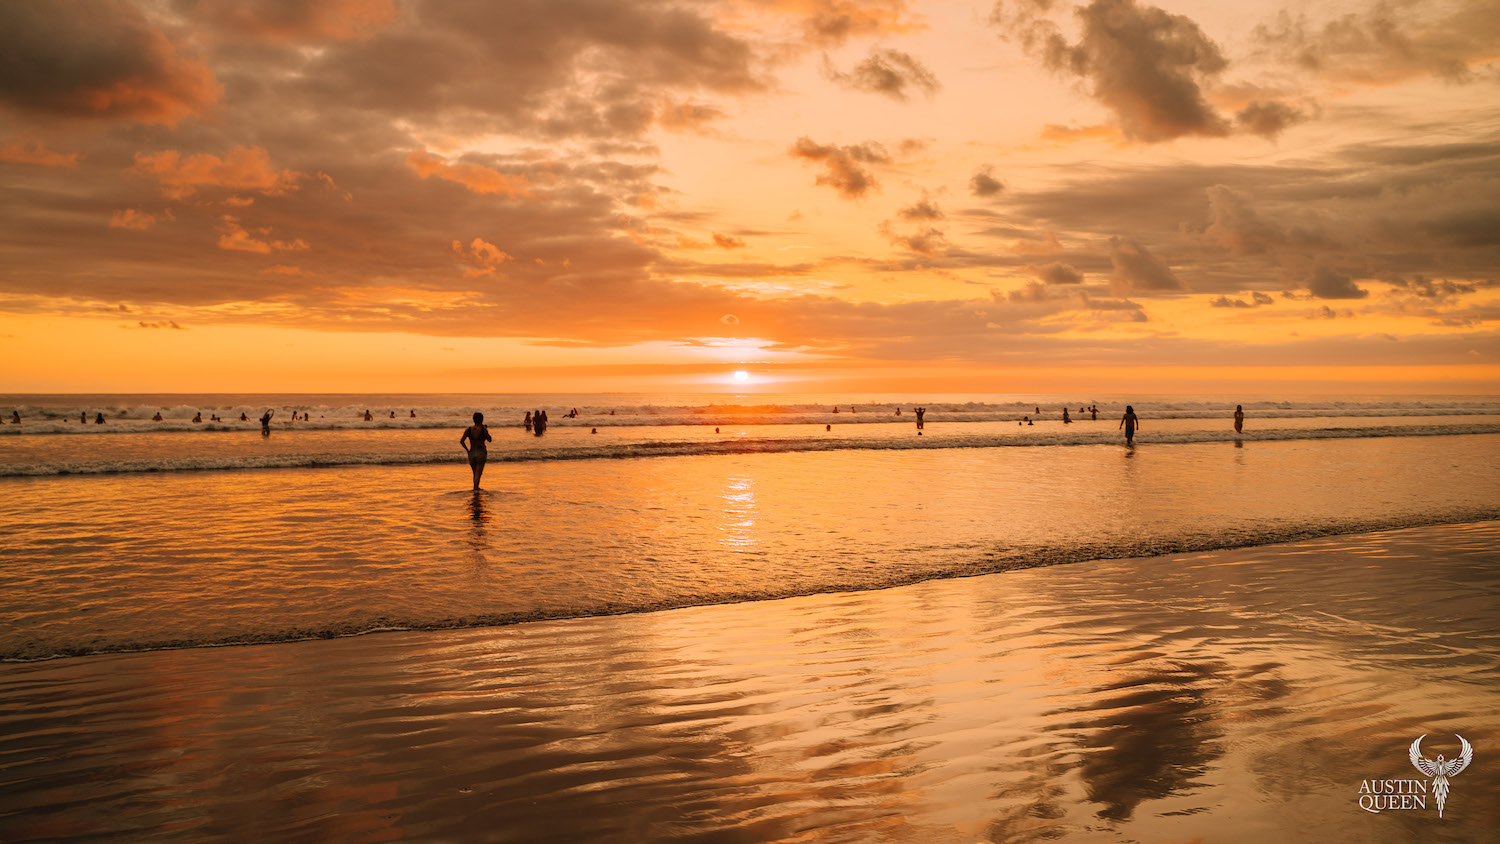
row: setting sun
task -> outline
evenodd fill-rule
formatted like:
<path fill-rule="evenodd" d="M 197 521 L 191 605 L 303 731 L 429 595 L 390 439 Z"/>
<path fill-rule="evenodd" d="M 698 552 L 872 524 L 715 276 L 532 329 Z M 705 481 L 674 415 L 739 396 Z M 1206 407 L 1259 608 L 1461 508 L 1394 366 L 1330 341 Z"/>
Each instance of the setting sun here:
<path fill-rule="evenodd" d="M 738 370 L 733 373 L 733 379 L 738 383 L 746 383 L 750 380 L 750 376 L 748 372 L 743 370 Z"/>

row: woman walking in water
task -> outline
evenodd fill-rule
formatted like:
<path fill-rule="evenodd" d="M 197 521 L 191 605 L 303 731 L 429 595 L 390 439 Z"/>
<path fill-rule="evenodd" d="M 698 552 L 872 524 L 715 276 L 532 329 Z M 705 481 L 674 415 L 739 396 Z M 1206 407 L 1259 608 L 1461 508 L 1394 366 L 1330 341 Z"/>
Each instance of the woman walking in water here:
<path fill-rule="evenodd" d="M 1242 405 L 1237 405 L 1234 415 L 1234 429 L 1237 434 L 1242 433 L 1244 416 Z"/>
<path fill-rule="evenodd" d="M 460 443 L 466 450 L 473 477 L 473 490 L 479 490 L 481 477 L 483 473 L 487 457 L 487 443 L 493 439 L 483 421 L 483 414 L 476 411 L 473 415 L 474 424 L 465 430 L 460 439 Z"/>
<path fill-rule="evenodd" d="M 1133 445 L 1133 436 L 1138 426 L 1138 419 L 1131 406 L 1127 406 L 1119 427 L 1124 427 L 1127 445 Z"/>

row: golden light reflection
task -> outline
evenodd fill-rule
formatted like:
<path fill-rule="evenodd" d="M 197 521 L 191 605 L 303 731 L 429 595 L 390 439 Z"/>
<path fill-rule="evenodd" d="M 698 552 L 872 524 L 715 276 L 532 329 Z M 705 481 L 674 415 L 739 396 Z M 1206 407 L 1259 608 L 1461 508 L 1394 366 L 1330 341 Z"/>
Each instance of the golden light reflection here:
<path fill-rule="evenodd" d="M 723 505 L 721 519 L 718 529 L 721 536 L 720 545 L 733 550 L 743 550 L 760 545 L 756 529 L 758 510 L 753 479 L 745 476 L 729 478 L 720 497 Z"/>

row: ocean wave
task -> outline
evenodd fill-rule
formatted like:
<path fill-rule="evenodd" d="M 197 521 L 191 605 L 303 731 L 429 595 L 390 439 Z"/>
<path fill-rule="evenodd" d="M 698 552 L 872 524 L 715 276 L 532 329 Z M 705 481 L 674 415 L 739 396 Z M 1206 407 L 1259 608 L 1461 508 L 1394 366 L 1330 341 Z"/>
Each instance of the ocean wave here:
<path fill-rule="evenodd" d="M 1333 536 L 1445 524 L 1480 523 L 1500 519 L 1500 509 L 1488 508 L 1389 518 L 1311 520 L 1306 522 L 1224 532 L 1194 531 L 1142 541 L 1126 539 L 1089 541 L 1067 545 L 1019 546 L 991 543 L 949 548 L 936 569 L 919 573 L 866 577 L 810 589 L 789 588 L 676 594 L 667 599 L 597 600 L 562 608 L 490 613 L 481 612 L 446 618 L 381 616 L 371 619 L 249 631 L 225 636 L 184 637 L 49 644 L 38 642 L 14 644 L 0 652 L 0 663 L 18 663 L 110 653 L 284 643 L 418 630 L 430 631 L 499 626 L 538 621 L 652 612 L 688 607 L 781 599 L 805 595 L 890 588 L 927 581 L 976 576 L 1095 560 L 1155 557 L 1270 545 Z"/>
<path fill-rule="evenodd" d="M 550 428 L 615 428 L 705 426 L 758 426 L 915 424 L 915 416 L 907 406 L 897 416 L 891 408 L 865 408 L 853 413 L 846 404 L 836 413 L 825 405 L 706 405 L 685 407 L 630 406 L 580 409 L 576 418 L 548 410 Z M 0 424 L 0 437 L 33 434 L 60 435 L 108 435 L 179 432 L 257 432 L 265 407 L 237 406 L 217 408 L 178 407 L 164 408 L 144 405 L 91 410 L 21 407 L 22 424 Z M 419 407 L 414 418 L 406 408 L 392 418 L 388 410 L 378 409 L 367 422 L 362 409 L 351 406 L 331 408 L 294 405 L 276 409 L 272 430 L 423 430 L 467 427 L 473 408 Z M 1428 404 L 1419 402 L 1391 404 L 1330 404 L 1246 406 L 1246 416 L 1257 423 L 1296 419 L 1344 419 L 1500 416 L 1500 403 Z M 1044 408 L 1038 414 L 1034 405 L 966 403 L 929 406 L 925 419 L 931 423 L 1017 422 L 1027 417 L 1040 422 L 1061 420 L 1061 408 Z M 1143 420 L 1230 419 L 1234 408 L 1200 402 L 1184 402 L 1163 406 L 1142 406 L 1137 412 Z M 525 411 L 513 408 L 481 408 L 491 428 L 520 427 Z M 1069 408 L 1073 422 L 1118 421 L 1124 408 L 1100 408 L 1098 419 Z M 106 423 L 95 424 L 95 413 L 103 413 Z M 290 422 L 293 413 L 313 417 Z M 200 412 L 207 421 L 192 421 Z M 80 424 L 80 412 L 89 419 Z"/>
<path fill-rule="evenodd" d="M 1102 430 L 1083 426 L 1059 431 L 1023 430 L 1008 434 L 966 433 L 950 429 L 929 431 L 930 436 L 916 436 L 914 432 L 892 437 L 842 437 L 835 433 L 824 436 L 738 437 L 709 440 L 676 440 L 617 442 L 594 445 L 542 445 L 507 448 L 492 446 L 487 460 L 490 466 L 521 462 L 822 451 L 1097 446 L 1122 444 L 1122 435 L 1111 426 Z M 0 465 L 0 477 L 222 470 L 325 468 L 345 466 L 463 463 L 467 458 L 455 447 L 426 451 L 228 455 L 216 454 L 105 460 L 69 459 Z M 1500 434 L 1500 423 L 1462 423 L 1433 425 L 1260 429 L 1242 435 L 1220 430 L 1161 431 L 1137 435 L 1138 445 L 1272 442 L 1277 441 Z"/>

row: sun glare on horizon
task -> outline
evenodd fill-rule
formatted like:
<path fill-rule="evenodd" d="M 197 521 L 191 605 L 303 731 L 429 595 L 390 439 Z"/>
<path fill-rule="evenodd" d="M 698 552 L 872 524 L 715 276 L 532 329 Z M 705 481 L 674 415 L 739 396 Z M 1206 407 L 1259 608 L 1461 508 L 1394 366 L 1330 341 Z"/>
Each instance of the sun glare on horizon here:
<path fill-rule="evenodd" d="M 732 376 L 733 380 L 737 383 L 744 384 L 749 382 L 750 378 L 748 371 L 742 370 L 736 370 Z"/>

